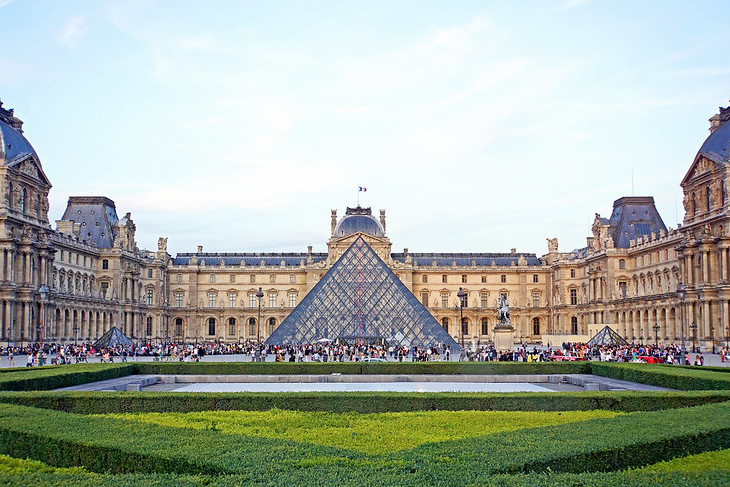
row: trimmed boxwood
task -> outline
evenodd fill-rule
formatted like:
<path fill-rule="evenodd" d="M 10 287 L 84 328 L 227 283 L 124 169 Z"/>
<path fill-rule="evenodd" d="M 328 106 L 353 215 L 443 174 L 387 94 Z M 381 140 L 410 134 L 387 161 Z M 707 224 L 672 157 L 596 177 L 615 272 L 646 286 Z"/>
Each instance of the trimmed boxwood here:
<path fill-rule="evenodd" d="M 590 374 L 590 362 L 555 362 L 533 363 L 503 362 L 300 362 L 290 363 L 262 362 L 137 362 L 133 364 L 135 373 L 140 374 L 244 375 L 253 374 L 382 374 L 386 375 L 415 374 L 441 374 L 472 375 L 476 374 L 495 375 L 517 374 L 522 375 L 551 374 Z"/>
<path fill-rule="evenodd" d="M 692 368 L 680 367 L 672 365 L 638 364 L 629 363 L 623 364 L 599 362 L 592 362 L 590 367 L 593 374 L 601 376 L 681 390 L 730 390 L 730 374 L 704 369 L 698 367 Z"/>
<path fill-rule="evenodd" d="M 264 483 L 273 479 L 301 484 L 324 478 L 347 485 L 372 478 L 391 485 L 480 484 L 495 474 L 538 472 L 572 472 L 611 471 L 654 463 L 668 458 L 724 448 L 730 446 L 730 402 L 681 409 L 631 413 L 613 417 L 423 445 L 412 450 L 378 455 L 367 455 L 347 450 L 282 440 L 226 434 L 214 430 L 189 430 L 107 418 L 93 417 L 0 404 L 0 452 L 39 460 L 57 466 L 82 466 L 99 472 L 171 472 L 183 474 L 245 474 L 248 483 Z"/>
<path fill-rule="evenodd" d="M 46 367 L 22 369 L 0 375 L 0 391 L 19 391 L 48 390 L 84 384 L 104 380 L 127 376 L 134 372 L 132 364 L 79 364 L 57 367 Z"/>
<path fill-rule="evenodd" d="M 321 411 L 370 413 L 412 411 L 447 410 L 561 411 L 601 409 L 630 412 L 680 408 L 730 400 L 730 391 L 672 392 L 617 391 L 611 392 L 519 393 L 425 393 L 357 392 L 238 393 L 135 392 L 114 393 L 100 392 L 44 392 L 0 393 L 0 402 L 82 414 L 149 412 L 187 412 L 217 410 L 238 410 L 265 411 L 273 408 L 304 411 Z"/>

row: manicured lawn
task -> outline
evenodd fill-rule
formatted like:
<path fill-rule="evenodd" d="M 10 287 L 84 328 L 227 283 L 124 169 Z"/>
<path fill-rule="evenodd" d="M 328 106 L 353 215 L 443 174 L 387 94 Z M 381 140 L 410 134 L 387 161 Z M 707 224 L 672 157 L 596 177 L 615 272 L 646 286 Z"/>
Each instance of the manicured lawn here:
<path fill-rule="evenodd" d="M 407 450 L 423 444 L 463 439 L 522 429 L 585 421 L 590 419 L 615 417 L 618 413 L 603 410 L 551 412 L 489 411 L 430 411 L 374 414 L 311 412 L 272 410 L 266 412 L 246 411 L 212 411 L 189 413 L 110 414 L 106 417 L 179 428 L 191 428 L 203 430 L 216 430 L 222 433 L 291 440 L 358 451 L 371 454 Z"/>

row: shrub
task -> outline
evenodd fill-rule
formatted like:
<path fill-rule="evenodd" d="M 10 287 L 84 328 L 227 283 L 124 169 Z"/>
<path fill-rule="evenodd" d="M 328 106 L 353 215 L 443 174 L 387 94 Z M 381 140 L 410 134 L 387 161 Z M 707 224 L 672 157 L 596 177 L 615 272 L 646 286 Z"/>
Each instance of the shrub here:
<path fill-rule="evenodd" d="M 671 365 L 637 364 L 622 364 L 599 362 L 591 362 L 591 369 L 593 374 L 623 380 L 682 390 L 730 390 L 730 374 L 722 373 L 697 367 L 693 368 L 688 368 Z"/>
<path fill-rule="evenodd" d="M 47 390 L 78 385 L 130 375 L 133 371 L 132 364 L 78 364 L 59 367 L 46 367 L 22 369 L 0 375 L 0 391 L 18 391 Z"/>

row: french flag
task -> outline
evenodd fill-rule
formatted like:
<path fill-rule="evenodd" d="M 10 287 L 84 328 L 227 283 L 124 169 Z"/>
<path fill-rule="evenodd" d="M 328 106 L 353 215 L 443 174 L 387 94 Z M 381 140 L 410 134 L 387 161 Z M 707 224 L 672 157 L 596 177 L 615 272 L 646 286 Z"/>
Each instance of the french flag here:
<path fill-rule="evenodd" d="M 367 188 L 363 187 L 359 187 L 359 191 L 362 192 L 366 192 L 367 190 Z"/>

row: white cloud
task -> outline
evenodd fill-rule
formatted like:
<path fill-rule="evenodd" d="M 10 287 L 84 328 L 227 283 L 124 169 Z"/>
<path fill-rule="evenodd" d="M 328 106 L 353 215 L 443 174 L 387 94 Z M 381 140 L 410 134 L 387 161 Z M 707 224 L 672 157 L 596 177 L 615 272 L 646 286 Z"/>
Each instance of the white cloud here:
<path fill-rule="evenodd" d="M 70 49 L 75 49 L 78 47 L 87 27 L 87 19 L 81 16 L 74 16 L 67 19 L 61 31 L 56 34 L 55 37 L 58 43 Z"/>
<path fill-rule="evenodd" d="M 14 1 L 15 0 L 0 0 L 0 8 L 1 8 L 8 5 Z"/>

